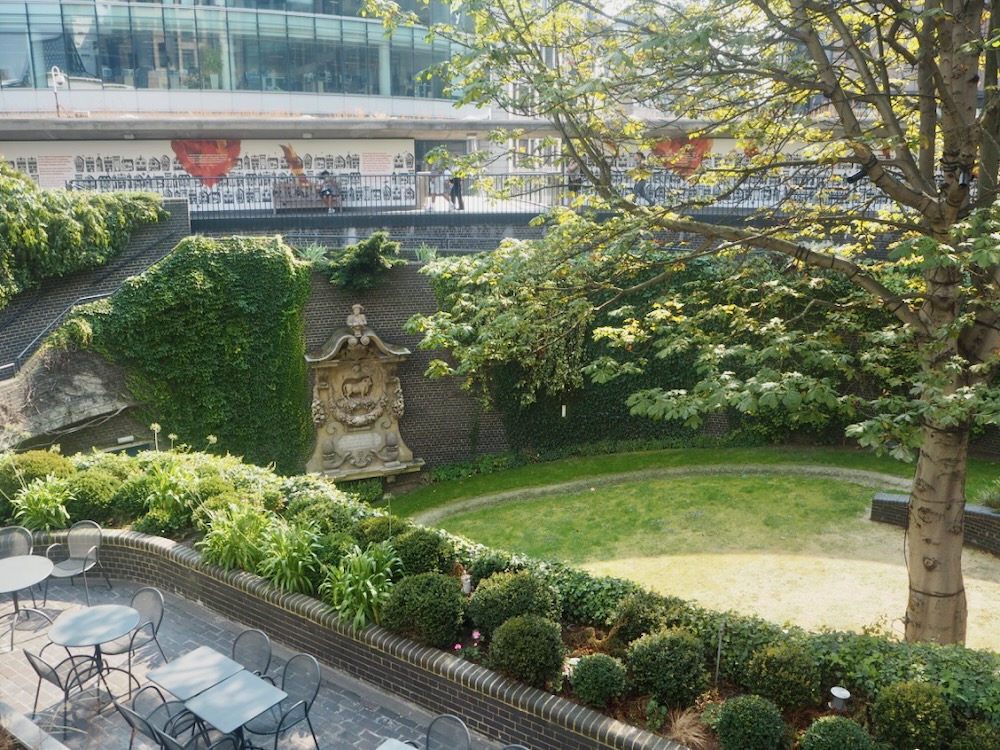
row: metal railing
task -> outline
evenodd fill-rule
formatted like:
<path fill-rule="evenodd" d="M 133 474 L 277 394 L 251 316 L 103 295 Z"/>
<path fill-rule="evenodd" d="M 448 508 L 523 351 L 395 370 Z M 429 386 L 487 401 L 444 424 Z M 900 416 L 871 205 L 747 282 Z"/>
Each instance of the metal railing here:
<path fill-rule="evenodd" d="M 350 215 L 419 214 L 457 210 L 447 197 L 449 186 L 439 184 L 445 180 L 427 172 L 401 172 L 366 176 L 356 172 L 336 175 L 338 194 L 330 203 L 322 197 L 323 179 L 313 175 L 232 174 L 216 178 L 196 178 L 185 173 L 174 176 L 148 176 L 123 173 L 71 180 L 66 185 L 74 190 L 154 192 L 169 198 L 187 198 L 193 219 L 297 216 L 342 213 Z M 654 205 L 689 206 L 692 213 L 706 212 L 749 213 L 764 209 L 778 210 L 787 202 L 834 205 L 842 209 L 863 208 L 868 211 L 892 208 L 892 204 L 868 181 L 848 182 L 844 175 L 832 168 L 762 175 L 735 188 L 725 183 L 691 182 L 673 170 L 657 169 L 639 185 L 626 169 L 612 173 L 612 186 L 621 195 L 633 195 L 639 203 Z M 481 176 L 463 180 L 463 197 L 465 213 L 538 215 L 560 205 L 569 205 L 575 197 L 565 175 L 556 171 Z M 580 189 L 583 203 L 594 190 L 585 184 Z M 430 191 L 443 190 L 435 197 Z"/>

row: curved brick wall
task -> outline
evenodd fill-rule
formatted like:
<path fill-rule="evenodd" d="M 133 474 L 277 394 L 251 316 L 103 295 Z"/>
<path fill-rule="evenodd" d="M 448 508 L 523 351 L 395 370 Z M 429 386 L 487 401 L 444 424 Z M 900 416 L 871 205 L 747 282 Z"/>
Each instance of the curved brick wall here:
<path fill-rule="evenodd" d="M 452 712 L 462 716 L 475 731 L 507 743 L 522 743 L 535 750 L 685 750 L 681 745 L 615 720 L 580 705 L 509 680 L 485 668 L 436 649 L 425 647 L 375 625 L 354 634 L 319 600 L 301 595 L 282 593 L 257 576 L 240 571 L 225 572 L 218 566 L 203 564 L 199 552 L 173 541 L 128 531 L 107 530 L 102 549 L 102 561 L 110 576 L 160 588 L 201 604 L 227 618 L 262 629 L 289 648 L 313 654 L 324 663 L 437 713 Z M 62 535 L 55 533 L 45 542 L 59 540 Z"/>
<path fill-rule="evenodd" d="M 1000 514 L 983 506 L 969 504 L 965 505 L 964 529 L 964 543 L 1000 557 Z M 871 509 L 871 520 L 886 523 L 906 528 L 908 524 L 908 495 L 888 493 L 877 493 L 873 499 Z"/>

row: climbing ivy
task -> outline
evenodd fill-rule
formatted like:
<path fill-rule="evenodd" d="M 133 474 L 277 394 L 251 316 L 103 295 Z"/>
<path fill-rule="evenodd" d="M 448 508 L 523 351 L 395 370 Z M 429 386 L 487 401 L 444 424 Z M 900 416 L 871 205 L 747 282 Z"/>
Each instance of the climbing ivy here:
<path fill-rule="evenodd" d="M 159 221 L 166 215 L 159 195 L 133 193 L 110 193 L 104 194 L 41 189 L 27 176 L 11 167 L 0 157 L 0 308 L 4 307 L 14 295 L 36 285 L 46 278 L 62 276 L 76 271 L 101 266 L 124 249 L 134 229 L 140 224 Z"/>
<path fill-rule="evenodd" d="M 185 444 L 202 445 L 210 434 L 218 439 L 212 450 L 235 454 L 260 465 L 272 464 L 282 473 L 300 472 L 310 432 L 302 313 L 309 294 L 309 266 L 294 259 L 291 250 L 278 238 L 235 237 L 221 240 L 193 236 L 182 241 L 167 258 L 140 277 L 128 280 L 109 305 L 91 307 L 83 311 L 94 327 L 94 347 L 128 369 L 133 394 L 148 405 L 145 417 L 161 424 Z"/>

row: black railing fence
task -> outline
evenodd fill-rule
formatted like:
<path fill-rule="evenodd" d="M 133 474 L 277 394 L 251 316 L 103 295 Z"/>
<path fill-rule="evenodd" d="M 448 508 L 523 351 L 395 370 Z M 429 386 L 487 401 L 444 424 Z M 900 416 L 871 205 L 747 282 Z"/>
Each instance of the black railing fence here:
<path fill-rule="evenodd" d="M 419 172 L 397 172 L 390 174 L 368 175 L 349 173 L 335 175 L 329 199 L 321 193 L 331 183 L 318 176 L 238 174 L 209 179 L 190 176 L 103 175 L 68 181 L 67 186 L 73 190 L 154 192 L 169 198 L 187 198 L 193 218 L 223 218 L 321 214 L 326 213 L 373 214 L 449 211 L 459 208 L 449 200 L 450 187 L 441 176 Z M 891 204 L 868 180 L 848 182 L 846 174 L 833 169 L 800 170 L 757 176 L 736 187 L 724 181 L 690 181 L 673 170 L 654 170 L 645 180 L 637 181 L 625 170 L 612 174 L 613 185 L 620 194 L 634 196 L 637 202 L 652 205 L 686 206 L 693 212 L 718 210 L 747 213 L 765 209 L 779 209 L 787 202 L 836 206 L 842 209 L 861 208 L 871 211 L 892 208 Z M 594 190 L 584 183 L 576 192 L 561 172 L 539 172 L 479 176 L 462 180 L 463 211 L 480 214 L 540 214 L 557 205 L 570 205 L 578 195 L 584 205 Z"/>

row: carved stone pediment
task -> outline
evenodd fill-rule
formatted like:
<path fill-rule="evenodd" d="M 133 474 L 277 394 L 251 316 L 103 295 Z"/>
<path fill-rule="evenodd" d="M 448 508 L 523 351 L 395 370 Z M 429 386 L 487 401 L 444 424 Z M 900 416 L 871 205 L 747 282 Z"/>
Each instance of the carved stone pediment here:
<path fill-rule="evenodd" d="M 319 350 L 306 355 L 306 361 L 312 371 L 314 385 L 313 390 L 312 415 L 316 431 L 316 443 L 307 467 L 307 471 L 322 473 L 335 478 L 362 478 L 372 476 L 387 476 L 419 470 L 424 461 L 415 458 L 400 436 L 399 423 L 405 411 L 401 384 L 396 372 L 398 365 L 410 353 L 408 349 L 386 343 L 368 325 L 360 305 L 354 305 L 346 326 L 337 329 Z"/>

